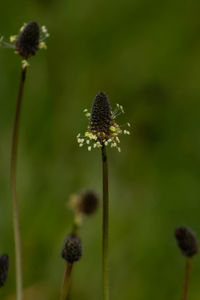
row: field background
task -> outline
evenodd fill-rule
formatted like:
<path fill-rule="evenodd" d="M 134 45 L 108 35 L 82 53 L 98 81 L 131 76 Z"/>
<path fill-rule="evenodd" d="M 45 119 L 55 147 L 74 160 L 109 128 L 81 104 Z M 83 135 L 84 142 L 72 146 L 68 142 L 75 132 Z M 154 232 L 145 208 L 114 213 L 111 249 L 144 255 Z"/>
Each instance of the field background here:
<path fill-rule="evenodd" d="M 53 0 L 20 1 L 5 1 L 1 2 L 0 35 L 7 37 L 17 33 L 22 24 L 34 20 L 48 27 L 51 37 L 47 40 L 48 50 L 39 52 L 30 62 L 25 90 L 20 131 L 20 140 L 18 170 L 18 190 L 19 194 L 22 238 L 25 300 L 58 300 L 65 265 L 60 256 L 63 241 L 70 230 L 74 215 L 65 207 L 70 194 L 88 187 L 93 188 L 101 195 L 101 152 L 96 150 L 90 153 L 85 149 L 78 149 L 75 136 L 86 129 L 87 121 L 82 111 L 91 107 L 94 96 L 100 91 L 107 92 L 113 108 L 117 102 L 123 105 L 126 113 L 118 119 L 119 124 L 132 123 L 131 136 L 122 136 L 121 141 L 122 153 L 109 149 L 110 193 L 110 277 L 111 299 L 120 300 L 136 299 L 171 300 L 180 299 L 183 281 L 184 259 L 177 249 L 173 234 L 176 225 L 186 225 L 192 228 L 200 238 L 200 88 L 200 39 L 199 2 L 131 0 L 100 1 L 82 0 L 57 1 Z M 15 283 L 14 251 L 10 192 L 9 187 L 9 163 L 12 126 L 20 73 L 20 58 L 10 49 L 1 48 L 0 54 L 0 253 L 8 253 L 11 261 L 8 280 L 5 287 L 0 290 L 0 299 L 14 299 Z M 83 245 L 83 258 L 74 268 L 71 299 L 84 300 L 102 300 L 101 283 L 101 208 L 95 216 L 85 221 L 81 234 Z M 195 258 L 189 299 L 200 300 L 200 258 Z"/>

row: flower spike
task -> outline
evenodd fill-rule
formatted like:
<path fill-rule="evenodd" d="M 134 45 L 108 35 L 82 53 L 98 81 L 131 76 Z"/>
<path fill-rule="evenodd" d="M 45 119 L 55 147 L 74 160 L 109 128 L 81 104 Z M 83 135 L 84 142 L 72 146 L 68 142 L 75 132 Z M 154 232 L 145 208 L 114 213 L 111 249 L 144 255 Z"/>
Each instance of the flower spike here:
<path fill-rule="evenodd" d="M 111 148 L 116 148 L 120 152 L 121 150 L 119 146 L 120 142 L 119 135 L 122 134 L 130 134 L 130 131 L 126 130 L 122 130 L 115 120 L 118 115 L 124 112 L 122 105 L 117 104 L 116 108 L 113 112 L 108 98 L 106 94 L 100 91 L 96 96 L 93 102 L 91 113 L 86 109 L 84 109 L 85 116 L 88 118 L 89 122 L 88 129 L 85 133 L 83 137 L 79 134 L 77 136 L 77 141 L 80 147 L 86 144 L 89 152 L 94 148 L 101 148 L 103 145 L 107 147 L 110 143 Z M 130 127 L 130 123 L 127 123 L 128 127 Z"/>
<path fill-rule="evenodd" d="M 14 35 L 10 36 L 10 41 L 9 43 L 4 40 L 4 37 L 0 37 L 0 46 L 3 47 L 10 48 L 14 49 L 16 54 L 17 54 L 23 57 L 22 63 L 22 67 L 23 69 L 27 67 L 29 65 L 27 61 L 30 57 L 34 56 L 39 49 L 46 49 L 46 45 L 44 41 L 48 36 L 49 38 L 49 34 L 45 26 L 40 26 L 37 22 L 33 21 L 26 24 L 24 24 L 21 28 L 18 35 Z"/>

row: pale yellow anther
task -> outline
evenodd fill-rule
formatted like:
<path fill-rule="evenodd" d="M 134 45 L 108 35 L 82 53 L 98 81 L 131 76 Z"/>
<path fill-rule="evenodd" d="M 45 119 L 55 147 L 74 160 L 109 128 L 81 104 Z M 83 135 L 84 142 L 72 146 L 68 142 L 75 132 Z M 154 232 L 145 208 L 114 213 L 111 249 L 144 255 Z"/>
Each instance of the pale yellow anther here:
<path fill-rule="evenodd" d="M 24 23 L 24 25 L 20 28 L 20 32 L 22 32 L 24 29 L 26 25 L 26 23 Z"/>
<path fill-rule="evenodd" d="M 41 30 L 43 33 L 47 33 L 48 32 L 46 26 L 43 25 L 41 28 Z"/>
<path fill-rule="evenodd" d="M 113 132 L 117 131 L 116 130 L 116 127 L 112 126 L 110 126 L 110 130 Z"/>
<path fill-rule="evenodd" d="M 42 42 L 39 43 L 39 49 L 45 49 L 46 51 L 47 48 L 46 43 L 42 41 Z"/>
<path fill-rule="evenodd" d="M 22 60 L 21 64 L 22 62 L 22 68 L 24 69 L 28 67 L 29 65 L 28 61 L 26 60 Z"/>
<path fill-rule="evenodd" d="M 124 110 L 122 105 L 120 105 L 120 109 L 123 114 L 124 112 Z"/>
<path fill-rule="evenodd" d="M 120 143 L 120 139 L 117 137 L 116 136 L 116 140 L 119 144 Z"/>
<path fill-rule="evenodd" d="M 10 42 L 12 43 L 16 41 L 17 39 L 17 35 L 13 35 L 11 36 L 10 37 Z"/>

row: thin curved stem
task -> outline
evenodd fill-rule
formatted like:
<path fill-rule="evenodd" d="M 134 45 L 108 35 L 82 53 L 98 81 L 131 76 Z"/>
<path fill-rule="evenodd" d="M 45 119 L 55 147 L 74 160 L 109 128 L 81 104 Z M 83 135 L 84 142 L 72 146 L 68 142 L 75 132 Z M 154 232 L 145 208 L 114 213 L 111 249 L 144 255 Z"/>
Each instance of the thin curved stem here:
<path fill-rule="evenodd" d="M 106 148 L 104 144 L 102 146 L 102 154 L 103 174 L 103 290 L 104 300 L 108 300 L 109 298 L 109 290 L 108 261 L 108 246 L 109 226 L 109 196 L 108 189 L 109 191 L 108 184 L 108 164 L 107 159 Z"/>
<path fill-rule="evenodd" d="M 189 289 L 189 285 L 191 270 L 191 264 L 192 260 L 193 259 L 189 258 L 187 260 L 186 258 L 185 271 L 185 277 L 184 284 L 183 293 L 182 300 L 187 300 L 188 291 Z"/>
<path fill-rule="evenodd" d="M 27 70 L 28 69 L 24 68 L 21 73 L 21 76 L 19 89 L 16 109 L 13 130 L 12 140 L 11 157 L 11 161 L 10 165 L 11 169 L 11 188 L 13 208 L 13 220 L 14 232 L 15 248 L 16 270 L 16 299 L 18 300 L 22 300 L 23 296 L 22 272 L 21 245 L 20 231 L 19 220 L 18 203 L 16 185 L 16 175 L 17 155 L 18 141 L 19 129 L 19 125 L 21 109 L 22 100 L 24 88 L 24 84 L 26 76 L 26 72 Z"/>
<path fill-rule="evenodd" d="M 61 297 L 60 299 L 62 300 L 66 300 L 68 296 L 70 290 L 70 286 L 72 271 L 73 264 L 68 262 L 67 262 L 64 276 L 63 283 L 61 291 Z"/>

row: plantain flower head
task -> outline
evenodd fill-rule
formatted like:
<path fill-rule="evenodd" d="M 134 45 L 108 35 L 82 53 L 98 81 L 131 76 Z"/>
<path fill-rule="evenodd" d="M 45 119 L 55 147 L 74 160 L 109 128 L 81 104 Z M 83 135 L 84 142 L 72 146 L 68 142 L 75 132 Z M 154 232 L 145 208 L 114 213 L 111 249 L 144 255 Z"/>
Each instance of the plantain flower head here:
<path fill-rule="evenodd" d="M 110 145 L 112 148 L 116 148 L 120 152 L 121 150 L 119 145 L 120 143 L 119 134 L 130 134 L 129 130 L 122 130 L 115 120 L 118 115 L 124 112 L 122 105 L 117 104 L 116 110 L 112 111 L 109 100 L 106 94 L 100 91 L 96 96 L 93 102 L 91 113 L 85 108 L 84 112 L 89 121 L 88 129 L 82 137 L 80 133 L 77 136 L 77 141 L 81 147 L 86 144 L 89 152 L 93 148 L 101 148 L 103 145 L 106 146 Z M 129 123 L 126 124 L 130 127 Z"/>
<path fill-rule="evenodd" d="M 22 67 L 26 67 L 28 66 L 28 62 L 27 61 L 30 57 L 34 56 L 39 49 L 46 49 L 46 45 L 44 41 L 48 36 L 49 38 L 49 34 L 45 26 L 40 26 L 37 22 L 33 21 L 31 22 L 23 25 L 19 32 L 19 34 L 12 36 L 10 36 L 10 43 L 5 42 L 3 37 L 0 38 L 0 46 L 6 47 L 14 49 L 16 54 L 17 54 L 23 57 L 22 63 Z"/>
<path fill-rule="evenodd" d="M 7 279 L 9 266 L 9 259 L 8 255 L 4 254 L 5 255 L 1 255 L 0 258 L 0 287 L 4 286 L 5 283 Z"/>
<path fill-rule="evenodd" d="M 188 228 L 184 226 L 179 226 L 181 227 L 176 228 L 175 233 L 175 237 L 178 245 L 183 255 L 187 257 L 192 257 L 198 253 L 198 242 L 196 237 L 194 233 Z"/>
<path fill-rule="evenodd" d="M 64 260 L 70 263 L 73 263 L 81 259 L 82 255 L 82 246 L 80 238 L 76 235 L 69 235 L 65 241 L 64 244 L 61 255 Z"/>

